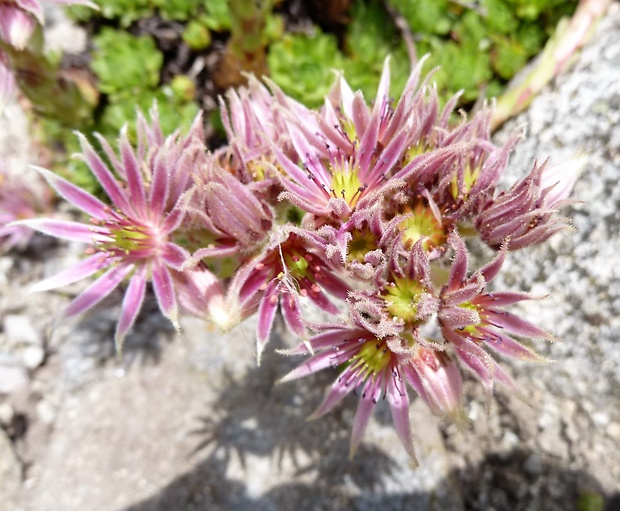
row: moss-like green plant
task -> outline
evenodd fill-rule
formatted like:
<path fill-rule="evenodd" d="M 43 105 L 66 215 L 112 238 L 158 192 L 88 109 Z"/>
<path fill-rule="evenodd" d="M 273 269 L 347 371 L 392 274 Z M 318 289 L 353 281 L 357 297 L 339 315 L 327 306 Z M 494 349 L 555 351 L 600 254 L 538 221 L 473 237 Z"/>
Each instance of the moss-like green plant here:
<path fill-rule="evenodd" d="M 136 37 L 124 31 L 116 30 L 105 27 L 94 39 L 95 48 L 91 66 L 99 80 L 99 90 L 113 97 L 133 97 L 143 90 L 156 87 L 160 79 L 160 73 L 163 62 L 163 54 L 159 51 L 151 37 L 147 36 Z"/>
<path fill-rule="evenodd" d="M 525 64 L 532 57 L 541 51 L 545 42 L 554 29 L 561 16 L 572 13 L 577 5 L 577 0 L 482 0 L 467 7 L 468 3 L 445 0 L 387 0 L 392 8 L 403 16 L 413 33 L 418 55 L 430 53 L 432 57 L 426 62 L 425 71 L 441 66 L 435 77 L 441 97 L 447 97 L 463 89 L 462 101 L 466 103 L 475 101 L 483 92 L 488 97 L 498 95 L 506 84 Z"/>
<path fill-rule="evenodd" d="M 398 94 L 403 88 L 410 69 L 410 64 L 406 51 L 388 14 L 378 0 L 367 2 L 356 2 L 353 7 L 344 50 L 339 49 L 335 35 L 323 33 L 318 27 L 314 27 L 312 35 L 287 34 L 271 45 L 268 60 L 269 69 L 273 80 L 288 94 L 305 104 L 312 106 L 318 106 L 333 83 L 334 71 L 344 71 L 348 81 L 354 89 L 361 89 L 367 98 L 373 98 L 379 82 L 384 60 L 388 55 L 392 55 L 392 92 Z"/>
<path fill-rule="evenodd" d="M 389 54 L 392 58 L 391 91 L 392 95 L 399 95 L 403 89 L 411 69 L 411 64 L 401 37 L 388 13 L 379 0 L 373 0 L 369 2 L 359 1 L 353 4 L 351 15 L 351 21 L 348 28 L 344 51 L 345 55 L 344 70 L 348 81 L 354 88 L 362 90 L 367 98 L 373 98 L 379 82 L 384 60 Z"/>
<path fill-rule="evenodd" d="M 268 57 L 268 64 L 272 79 L 289 95 L 309 106 L 317 106 L 321 104 L 324 96 L 328 91 L 334 80 L 334 69 L 343 69 L 343 57 L 338 48 L 335 36 L 322 33 L 316 26 L 311 35 L 299 35 L 287 34 L 279 41 L 272 44 Z"/>
<path fill-rule="evenodd" d="M 80 6 L 71 6 L 67 11 L 72 18 L 77 21 L 84 22 L 91 19 L 100 17 L 118 20 L 121 27 L 128 27 L 132 23 L 139 19 L 148 17 L 153 14 L 153 4 L 151 0 L 97 0 L 96 2 L 99 8 L 99 12 Z"/>

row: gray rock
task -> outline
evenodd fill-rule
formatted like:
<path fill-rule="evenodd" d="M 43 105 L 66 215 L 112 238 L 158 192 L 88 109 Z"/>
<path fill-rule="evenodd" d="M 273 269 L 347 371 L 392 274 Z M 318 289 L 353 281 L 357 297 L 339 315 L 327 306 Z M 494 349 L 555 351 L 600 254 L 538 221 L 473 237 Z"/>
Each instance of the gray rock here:
<path fill-rule="evenodd" d="M 16 509 L 16 497 L 21 484 L 21 466 L 13 449 L 11 441 L 2 428 L 0 429 L 0 505 L 3 510 Z"/>
<path fill-rule="evenodd" d="M 0 394 L 11 394 L 24 389 L 27 387 L 29 380 L 27 372 L 25 368 L 17 357 L 6 354 L 0 354 Z"/>
<path fill-rule="evenodd" d="M 22 314 L 10 314 L 5 316 L 3 323 L 4 333 L 10 343 L 16 344 L 21 344 L 42 345 L 42 337 L 39 331 L 34 326 L 30 317 Z"/>

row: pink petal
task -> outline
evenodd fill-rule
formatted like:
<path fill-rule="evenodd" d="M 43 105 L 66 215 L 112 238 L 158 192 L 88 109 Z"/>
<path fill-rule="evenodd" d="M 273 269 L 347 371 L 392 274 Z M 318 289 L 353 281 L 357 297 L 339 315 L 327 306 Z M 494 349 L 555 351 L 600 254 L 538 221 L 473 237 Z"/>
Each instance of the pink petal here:
<path fill-rule="evenodd" d="M 118 208 L 124 212 L 132 211 L 126 193 L 121 187 L 116 179 L 110 171 L 107 166 L 97 154 L 84 135 L 77 133 L 82 149 L 84 159 L 95 176 L 111 200 Z"/>
<path fill-rule="evenodd" d="M 190 200 L 192 195 L 190 191 L 180 196 L 172 210 L 168 215 L 162 227 L 162 231 L 167 234 L 174 232 L 181 224 L 186 215 L 186 207 Z"/>
<path fill-rule="evenodd" d="M 23 220 L 11 223 L 10 226 L 19 225 L 29 227 L 42 233 L 71 241 L 76 241 L 90 243 L 102 238 L 102 235 L 97 233 L 95 227 L 75 222 L 49 219 L 42 218 L 40 219 L 33 219 Z"/>
<path fill-rule="evenodd" d="M 257 360 L 259 364 L 265 346 L 269 340 L 274 320 L 278 305 L 278 301 L 277 286 L 278 282 L 274 280 L 268 285 L 264 295 L 260 302 L 258 313 L 257 336 Z"/>
<path fill-rule="evenodd" d="M 44 25 L 43 10 L 38 0 L 16 0 L 15 3 L 22 9 L 26 11 L 36 18 L 40 25 Z"/>
<path fill-rule="evenodd" d="M 386 374 L 382 373 L 377 375 L 373 375 L 365 384 L 360 398 L 353 425 L 351 436 L 350 457 L 353 457 L 362 438 L 375 406 L 381 396 L 382 390 L 381 384 Z"/>
<path fill-rule="evenodd" d="M 92 275 L 98 271 L 114 263 L 114 259 L 109 258 L 105 253 L 98 252 L 77 264 L 53 276 L 43 280 L 33 285 L 29 290 L 31 292 L 38 292 L 45 291 L 68 285 L 83 279 Z"/>
<path fill-rule="evenodd" d="M 166 160 L 159 154 L 151 168 L 153 168 L 149 202 L 151 210 L 157 215 L 161 215 L 164 211 L 169 193 L 169 182 L 170 178 L 169 167 Z"/>
<path fill-rule="evenodd" d="M 357 408 L 351 434 L 351 441 L 349 455 L 353 457 L 358 447 L 376 404 L 370 397 L 365 398 L 361 398 Z"/>
<path fill-rule="evenodd" d="M 279 380 L 281 382 L 285 382 L 301 378 L 333 366 L 334 353 L 330 351 L 326 351 L 313 356 L 305 361 Z M 348 389 L 346 393 L 350 392 Z"/>
<path fill-rule="evenodd" d="M 0 38 L 7 42 L 18 50 L 24 49 L 37 24 L 34 18 L 19 8 L 9 4 L 3 3 L 0 6 Z"/>
<path fill-rule="evenodd" d="M 522 360 L 535 361 L 544 361 L 546 360 L 531 349 L 525 346 L 508 336 L 502 335 L 496 332 L 493 332 L 487 329 L 480 329 L 480 331 L 486 344 L 492 348 L 496 352 L 501 355 Z"/>
<path fill-rule="evenodd" d="M 146 203 L 144 186 L 139 163 L 136 157 L 127 137 L 126 126 L 120 136 L 120 150 L 128 185 L 130 201 L 134 211 L 139 217 L 143 218 L 146 213 Z"/>
<path fill-rule="evenodd" d="M 526 337 L 534 338 L 553 339 L 553 336 L 545 331 L 509 312 L 497 310 L 488 310 L 488 317 L 487 321 L 493 325 L 503 328 L 512 333 Z"/>
<path fill-rule="evenodd" d="M 357 387 L 357 383 L 348 385 L 341 383 L 341 379 L 345 376 L 344 372 L 333 385 L 328 392 L 322 403 L 316 411 L 312 413 L 309 419 L 315 419 L 324 415 L 330 411 L 341 402 L 344 397 L 353 391 Z"/>
<path fill-rule="evenodd" d="M 105 204 L 91 194 L 53 173 L 40 167 L 32 166 L 32 168 L 39 172 L 59 195 L 79 208 L 94 218 L 102 220 L 109 218 L 110 214 L 110 207 Z"/>
<path fill-rule="evenodd" d="M 174 270 L 181 271 L 184 265 L 190 257 L 190 255 L 188 251 L 176 244 L 168 242 L 165 246 L 162 256 L 162 259 L 166 265 L 174 269 Z"/>
<path fill-rule="evenodd" d="M 505 259 L 506 253 L 508 249 L 508 246 L 505 242 L 501 247 L 495 258 L 488 264 L 479 271 L 483 276 L 486 282 L 490 282 L 499 272 L 502 266 Z"/>
<path fill-rule="evenodd" d="M 455 250 L 455 254 L 451 269 L 450 275 L 448 281 L 448 289 L 454 289 L 461 286 L 466 277 L 468 264 L 467 249 L 461 237 L 456 234 L 452 234 L 449 241 Z"/>
<path fill-rule="evenodd" d="M 409 417 L 409 404 L 408 395 L 403 380 L 399 377 L 395 376 L 388 379 L 387 396 L 392 414 L 394 424 L 398 437 L 408 453 L 414 461 L 417 459 L 414 448 Z"/>
<path fill-rule="evenodd" d="M 161 311 L 172 323 L 177 330 L 179 330 L 177 304 L 173 282 L 170 274 L 166 266 L 159 262 L 154 262 L 152 270 L 152 283 L 159 307 Z"/>
<path fill-rule="evenodd" d="M 76 298 L 69 305 L 65 312 L 66 316 L 73 316 L 84 312 L 98 303 L 110 294 L 134 268 L 134 264 L 121 264 L 112 268 L 100 277 Z"/>
<path fill-rule="evenodd" d="M 380 110 L 382 109 L 382 105 L 389 101 L 390 75 L 390 58 L 391 57 L 387 56 L 384 61 L 381 78 L 376 95 L 374 108 Z"/>
<path fill-rule="evenodd" d="M 301 313 L 297 297 L 290 293 L 286 293 L 281 296 L 280 302 L 281 312 L 287 326 L 292 333 L 298 337 L 305 338 L 307 333 L 301 317 Z"/>
<path fill-rule="evenodd" d="M 147 278 L 147 269 L 146 265 L 142 265 L 134 274 L 131 278 L 123 300 L 120 317 L 117 326 L 115 337 L 115 341 L 117 354 L 121 355 L 124 341 L 127 333 L 134 324 L 142 306 L 145 294 Z"/>

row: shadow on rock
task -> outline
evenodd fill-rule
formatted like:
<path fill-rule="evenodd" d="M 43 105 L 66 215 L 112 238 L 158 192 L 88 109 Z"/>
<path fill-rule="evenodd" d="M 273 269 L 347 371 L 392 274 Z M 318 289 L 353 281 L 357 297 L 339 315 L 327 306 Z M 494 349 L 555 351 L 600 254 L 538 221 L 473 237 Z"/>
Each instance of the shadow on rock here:
<path fill-rule="evenodd" d="M 320 419 L 306 420 L 322 401 L 325 390 L 336 376 L 335 372 L 327 371 L 309 378 L 287 383 L 277 383 L 278 379 L 288 373 L 302 358 L 287 358 L 274 353 L 266 354 L 260 367 L 251 368 L 241 380 L 226 376 L 222 391 L 218 398 L 208 406 L 208 413 L 199 418 L 201 425 L 194 432 L 198 441 L 194 454 L 208 450 L 228 463 L 235 454 L 243 467 L 247 455 L 269 457 L 281 469 L 286 462 L 293 464 L 296 477 L 312 473 L 318 480 L 325 479 L 335 486 L 349 480 L 357 486 L 373 489 L 380 486 L 384 476 L 397 469 L 397 464 L 377 447 L 361 443 L 353 460 L 349 455 L 350 430 L 357 397 L 349 395 L 344 404 Z M 359 460 L 373 460 L 364 465 Z"/>
<path fill-rule="evenodd" d="M 468 466 L 453 474 L 461 485 L 466 511 L 520 511 L 533 510 L 556 511 L 615 511 L 620 509 L 620 495 L 606 496 L 600 484 L 593 476 L 581 470 L 572 470 L 562 465 L 551 457 L 527 450 L 518 449 L 510 452 L 487 454 L 480 465 Z"/>
<path fill-rule="evenodd" d="M 123 290 L 116 290 L 98 305 L 80 317 L 60 347 L 67 387 L 74 388 L 98 377 L 98 369 L 108 362 L 116 358 L 116 351 L 114 337 L 123 295 Z M 170 323 L 159 311 L 158 305 L 153 293 L 148 290 L 141 311 L 133 328 L 128 335 L 124 344 L 122 364 L 126 370 L 137 364 L 159 363 L 164 343 L 171 339 L 174 334 L 174 328 Z"/>
<path fill-rule="evenodd" d="M 301 360 L 270 353 L 265 356 L 260 367 L 251 369 L 239 380 L 226 375 L 220 395 L 208 407 L 207 413 L 199 418 L 200 425 L 193 433 L 198 441 L 192 456 L 204 458 L 191 471 L 178 477 L 154 497 L 129 507 L 125 511 L 202 510 L 289 510 L 304 511 L 347 509 L 358 510 L 392 509 L 429 510 L 430 496 L 418 491 L 403 492 L 386 482 L 397 478 L 403 466 L 377 446 L 362 442 L 353 460 L 349 456 L 350 429 L 355 406 L 355 397 L 326 416 L 314 421 L 305 420 L 321 402 L 326 386 L 330 385 L 336 373 L 329 373 L 290 383 L 276 383 L 278 378 L 284 375 Z"/>

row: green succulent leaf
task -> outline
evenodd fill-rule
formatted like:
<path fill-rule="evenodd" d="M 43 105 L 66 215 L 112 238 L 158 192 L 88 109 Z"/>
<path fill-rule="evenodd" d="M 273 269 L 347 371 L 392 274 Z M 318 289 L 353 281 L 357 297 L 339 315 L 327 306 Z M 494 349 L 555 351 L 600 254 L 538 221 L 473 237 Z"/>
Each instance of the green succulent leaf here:
<path fill-rule="evenodd" d="M 182 38 L 189 48 L 196 50 L 201 50 L 206 48 L 211 44 L 212 38 L 209 29 L 204 24 L 194 19 L 187 24 L 182 34 Z"/>
<path fill-rule="evenodd" d="M 153 6 L 151 0 L 96 0 L 99 11 L 83 6 L 72 6 L 67 9 L 70 16 L 77 21 L 87 21 L 91 19 L 101 17 L 112 20 L 119 20 L 121 27 L 127 27 L 137 20 L 143 18 L 147 18 L 153 14 Z"/>
<path fill-rule="evenodd" d="M 272 79 L 289 95 L 309 106 L 319 106 L 334 80 L 333 69 L 343 69 L 343 58 L 338 48 L 335 36 L 322 33 L 317 27 L 311 36 L 288 34 L 271 46 L 268 58 L 268 64 Z"/>
<path fill-rule="evenodd" d="M 201 23 L 211 30 L 218 32 L 230 30 L 232 25 L 232 20 L 228 4 L 228 0 L 204 0 L 204 5 L 207 13 L 201 18 Z"/>
<path fill-rule="evenodd" d="M 169 20 L 186 21 L 198 12 L 206 2 L 203 0 L 152 0 L 153 6 L 157 7 L 163 19 Z"/>
<path fill-rule="evenodd" d="M 152 38 L 148 36 L 135 37 L 125 31 L 119 31 L 105 27 L 94 39 L 95 48 L 91 66 L 99 80 L 99 87 L 101 91 L 112 96 L 125 97 L 134 97 L 139 94 L 145 89 L 156 87 L 160 79 L 160 73 L 163 62 L 163 55 L 157 48 Z"/>

